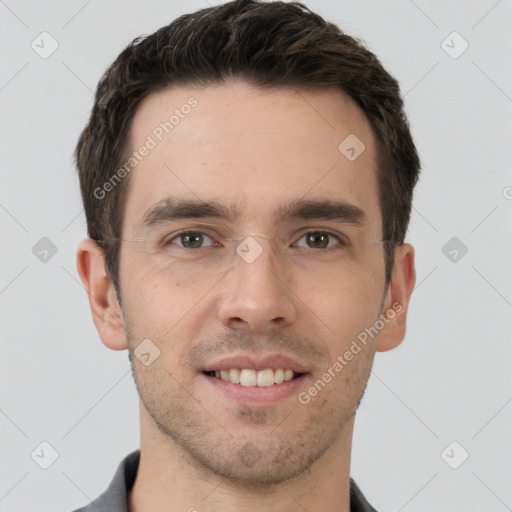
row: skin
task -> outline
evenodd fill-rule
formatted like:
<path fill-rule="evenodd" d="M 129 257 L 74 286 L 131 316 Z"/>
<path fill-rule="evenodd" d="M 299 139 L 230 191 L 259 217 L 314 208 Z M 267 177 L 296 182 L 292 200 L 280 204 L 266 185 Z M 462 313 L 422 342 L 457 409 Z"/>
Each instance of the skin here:
<path fill-rule="evenodd" d="M 146 244 L 122 243 L 120 264 L 121 308 L 105 270 L 102 252 L 91 239 L 81 242 L 77 258 L 79 274 L 88 293 L 93 319 L 104 345 L 114 350 L 128 350 L 140 399 L 141 459 L 136 482 L 129 496 L 129 511 L 162 510 L 235 511 L 261 510 L 282 512 L 299 510 L 349 511 L 349 477 L 351 446 L 355 412 L 364 391 L 376 351 L 387 351 L 399 345 L 405 336 L 407 309 L 415 281 L 414 249 L 409 243 L 396 248 L 392 282 L 385 287 L 381 221 L 375 167 L 375 139 L 364 113 L 338 89 L 258 91 L 243 81 L 234 80 L 202 90 L 190 87 L 168 89 L 149 95 L 140 105 L 132 122 L 131 147 L 140 148 L 151 131 L 194 95 L 199 104 L 132 170 L 124 213 L 122 239 L 140 238 L 139 226 L 146 209 L 170 195 L 240 206 L 241 216 L 233 222 L 206 219 L 221 245 L 190 256 L 192 249 L 172 248 L 173 253 L 148 253 Z M 268 407 L 241 406 L 212 386 L 199 371 L 201 364 L 227 354 L 287 354 L 307 365 L 309 372 L 299 391 L 307 391 L 359 335 L 395 303 L 402 307 L 384 327 L 308 404 L 300 404 L 295 393 Z M 276 205 L 299 199 L 342 200 L 364 210 L 368 222 L 362 227 L 315 219 L 289 221 L 276 225 L 271 216 Z M 253 263 L 246 263 L 223 238 L 263 233 L 292 242 L 279 246 L 269 238 L 255 236 L 263 251 Z M 332 237 L 330 250 L 308 247 L 303 236 L 309 228 L 338 234 L 350 242 L 348 247 L 338 246 Z M 352 132 L 365 144 L 366 150 L 351 163 L 337 147 Z M 147 337 L 160 351 L 159 357 L 147 367 L 134 356 L 134 349 Z M 198 220 L 181 222 L 177 229 L 196 228 Z"/>

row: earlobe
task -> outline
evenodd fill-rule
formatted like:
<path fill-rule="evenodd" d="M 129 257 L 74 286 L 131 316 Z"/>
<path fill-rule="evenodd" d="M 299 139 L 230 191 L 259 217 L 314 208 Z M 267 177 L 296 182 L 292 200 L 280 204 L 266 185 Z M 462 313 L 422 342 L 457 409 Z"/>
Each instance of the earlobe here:
<path fill-rule="evenodd" d="M 410 244 L 404 244 L 397 247 L 395 251 L 395 259 L 391 281 L 389 285 L 385 299 L 382 313 L 388 320 L 379 335 L 377 343 L 377 350 L 382 352 L 390 350 L 398 346 L 404 339 L 406 332 L 406 321 L 410 297 L 414 288 L 416 277 L 414 261 L 414 247 Z"/>
<path fill-rule="evenodd" d="M 105 269 L 105 261 L 103 251 L 95 241 L 90 239 L 85 239 L 79 245 L 77 252 L 77 269 L 88 296 L 89 303 L 94 323 L 101 339 L 105 345 L 113 350 L 122 350 L 127 348 L 127 344 L 122 313 L 113 285 Z"/>

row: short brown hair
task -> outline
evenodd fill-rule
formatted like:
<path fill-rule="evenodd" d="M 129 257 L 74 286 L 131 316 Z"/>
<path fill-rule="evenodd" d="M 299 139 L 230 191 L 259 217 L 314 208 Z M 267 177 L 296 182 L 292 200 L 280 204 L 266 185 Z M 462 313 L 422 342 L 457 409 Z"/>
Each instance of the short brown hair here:
<path fill-rule="evenodd" d="M 419 175 L 420 163 L 404 111 L 398 83 L 384 68 L 376 56 L 360 41 L 343 33 L 336 25 L 328 22 L 299 2 L 286 3 L 281 1 L 262 3 L 252 0 L 237 0 L 182 16 L 147 37 L 139 37 L 126 47 L 104 74 L 98 85 L 90 118 L 79 139 L 75 152 L 89 237 L 99 242 L 104 251 L 107 271 L 120 299 L 118 276 L 119 266 L 119 242 L 115 240 L 121 235 L 123 207 L 129 182 L 129 175 L 101 199 L 96 192 L 128 158 L 130 123 L 140 102 L 152 92 L 170 85 L 203 85 L 222 82 L 231 77 L 239 77 L 262 89 L 283 87 L 312 88 L 337 86 L 363 110 L 377 139 L 379 197 L 382 219 L 386 285 L 390 281 L 393 267 L 395 244 L 403 244 L 410 217 L 413 190 Z"/>

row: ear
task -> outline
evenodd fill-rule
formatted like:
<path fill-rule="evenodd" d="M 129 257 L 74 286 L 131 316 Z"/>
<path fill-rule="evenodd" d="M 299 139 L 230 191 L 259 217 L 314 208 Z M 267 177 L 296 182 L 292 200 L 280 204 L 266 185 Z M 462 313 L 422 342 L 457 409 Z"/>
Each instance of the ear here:
<path fill-rule="evenodd" d="M 116 296 L 115 290 L 110 279 L 105 270 L 105 263 L 103 250 L 94 240 L 86 239 L 79 244 L 77 255 L 77 268 L 82 282 L 88 295 L 90 308 L 95 326 L 102 341 L 107 347 L 113 350 L 122 350 L 127 348 L 127 344 L 122 311 Z"/>
<path fill-rule="evenodd" d="M 406 321 L 409 302 L 416 280 L 416 276 L 414 262 L 414 247 L 410 244 L 403 244 L 396 247 L 395 252 L 395 257 L 391 281 L 388 287 L 384 301 L 382 314 L 389 319 L 380 333 L 377 343 L 377 350 L 382 352 L 390 350 L 396 347 L 403 341 L 406 331 Z"/>

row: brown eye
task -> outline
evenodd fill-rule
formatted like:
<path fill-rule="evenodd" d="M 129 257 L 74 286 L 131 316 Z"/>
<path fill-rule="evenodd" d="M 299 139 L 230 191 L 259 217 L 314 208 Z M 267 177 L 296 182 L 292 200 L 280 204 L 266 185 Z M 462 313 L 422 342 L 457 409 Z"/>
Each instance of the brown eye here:
<path fill-rule="evenodd" d="M 329 243 L 329 235 L 325 233 L 313 232 L 306 235 L 306 239 L 309 246 L 313 248 L 326 248 Z"/>
<path fill-rule="evenodd" d="M 209 236 L 203 233 L 199 232 L 184 232 L 175 236 L 168 241 L 165 245 L 177 245 L 184 248 L 197 249 L 213 245 L 212 240 Z"/>
<path fill-rule="evenodd" d="M 314 249 L 327 249 L 337 245 L 341 246 L 345 246 L 346 244 L 340 237 L 332 233 L 327 232 L 323 231 L 310 231 L 302 236 L 300 240 L 304 240 L 306 245 L 300 243 L 296 244 L 300 247 L 304 247 Z"/>
<path fill-rule="evenodd" d="M 192 234 L 184 234 L 180 236 L 180 239 L 183 245 L 183 246 L 191 248 L 197 248 L 201 246 L 203 242 L 203 238 L 201 234 L 198 234 L 194 233 Z"/>

